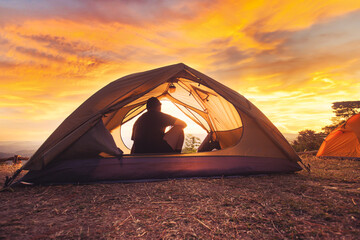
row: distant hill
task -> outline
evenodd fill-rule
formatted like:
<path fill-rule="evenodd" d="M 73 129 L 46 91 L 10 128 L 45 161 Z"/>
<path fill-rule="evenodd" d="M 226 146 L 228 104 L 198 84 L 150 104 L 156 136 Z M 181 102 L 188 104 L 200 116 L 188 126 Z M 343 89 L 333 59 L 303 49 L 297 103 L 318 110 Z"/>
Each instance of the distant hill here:
<path fill-rule="evenodd" d="M 37 149 L 38 149 L 42 142 L 36 141 L 0 141 L 0 158 L 11 157 L 15 155 L 20 155 L 25 157 L 29 157 L 34 154 Z"/>
<path fill-rule="evenodd" d="M 0 152 L 0 158 L 7 158 L 13 156 L 12 154 L 8 153 Z"/>
<path fill-rule="evenodd" d="M 292 142 L 293 141 L 297 138 L 298 134 L 288 133 L 283 133 L 284 137 L 289 141 L 287 142 Z"/>

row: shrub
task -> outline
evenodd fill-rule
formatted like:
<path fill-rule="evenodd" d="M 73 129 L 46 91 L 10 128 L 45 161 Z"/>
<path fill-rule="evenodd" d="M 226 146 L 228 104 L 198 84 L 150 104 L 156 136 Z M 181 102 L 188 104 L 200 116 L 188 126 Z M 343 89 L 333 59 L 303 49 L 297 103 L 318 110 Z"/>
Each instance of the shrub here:
<path fill-rule="evenodd" d="M 316 132 L 312 130 L 307 129 L 305 130 L 300 131 L 298 137 L 291 144 L 294 149 L 298 152 L 309 151 L 318 150 L 322 143 L 325 137 L 325 133 L 316 133 Z"/>

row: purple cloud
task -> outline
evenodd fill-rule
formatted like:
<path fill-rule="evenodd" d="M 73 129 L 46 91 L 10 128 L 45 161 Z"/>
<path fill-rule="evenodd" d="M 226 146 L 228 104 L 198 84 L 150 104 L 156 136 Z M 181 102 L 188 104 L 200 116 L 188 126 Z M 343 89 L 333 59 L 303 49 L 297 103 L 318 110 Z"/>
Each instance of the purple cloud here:
<path fill-rule="evenodd" d="M 249 51 L 246 51 L 240 50 L 235 46 L 231 46 L 224 49 L 218 50 L 212 56 L 213 60 L 214 58 L 213 65 L 232 65 L 240 62 L 245 59 L 249 58 L 250 54 Z"/>
<path fill-rule="evenodd" d="M 144 26 L 150 24 L 158 24 L 164 22 L 183 20 L 188 20 L 194 18 L 206 8 L 208 8 L 217 3 L 217 1 L 201 0 L 197 0 L 185 2 L 166 0 L 125 0 L 121 1 L 113 0 L 106 0 L 102 1 L 96 0 L 74 0 L 52 1 L 48 0 L 30 1 L 23 0 L 15 2 L 10 1 L 4 4 L 0 8 L 0 24 L 10 22 L 19 23 L 27 19 L 65 19 L 80 22 L 122 23 L 128 25 Z"/>
<path fill-rule="evenodd" d="M 14 62 L 10 61 L 1 61 L 0 59 L 0 69 L 10 69 L 15 67 L 18 65 Z"/>
<path fill-rule="evenodd" d="M 20 47 L 16 47 L 16 51 L 20 52 L 20 53 L 28 55 L 32 57 L 41 58 L 46 59 L 50 61 L 63 62 L 65 62 L 65 58 L 60 56 L 55 56 L 51 54 L 45 53 L 33 48 L 27 48 L 19 46 Z"/>
<path fill-rule="evenodd" d="M 56 50 L 61 53 L 77 54 L 78 53 L 88 51 L 92 51 L 96 48 L 84 42 L 78 41 L 69 41 L 64 37 L 55 36 L 47 35 L 31 35 L 29 36 L 25 35 L 21 35 L 24 37 L 42 43 L 48 48 Z"/>
<path fill-rule="evenodd" d="M 4 38 L 0 36 L 0 45 L 5 45 L 10 43 L 8 39 L 6 38 Z"/>

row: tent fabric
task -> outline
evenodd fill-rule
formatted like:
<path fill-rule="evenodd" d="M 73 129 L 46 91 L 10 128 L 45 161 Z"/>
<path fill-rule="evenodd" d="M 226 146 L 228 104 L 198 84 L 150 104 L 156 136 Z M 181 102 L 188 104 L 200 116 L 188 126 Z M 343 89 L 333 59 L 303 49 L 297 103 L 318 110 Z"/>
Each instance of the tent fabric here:
<path fill-rule="evenodd" d="M 343 157 L 356 158 L 360 158 L 360 114 L 356 114 L 348 119 L 346 122 L 338 127 L 327 136 L 322 144 L 319 149 L 317 156 L 320 157 Z"/>
<path fill-rule="evenodd" d="M 58 165 L 77 161 L 81 158 L 97 159 L 100 152 L 112 156 L 118 156 L 120 152 L 112 139 L 109 139 L 109 132 L 113 131 L 145 110 L 146 100 L 151 97 L 172 101 L 182 111 L 208 132 L 214 132 L 222 150 L 197 153 L 193 156 L 187 154 L 169 155 L 164 158 L 170 162 L 174 159 L 199 158 L 196 162 L 203 161 L 212 163 L 230 157 L 235 170 L 230 174 L 237 174 L 279 172 L 290 172 L 302 170 L 298 164 L 301 160 L 284 137 L 263 113 L 244 97 L 238 93 L 209 77 L 181 63 L 160 68 L 129 75 L 114 81 L 98 91 L 82 104 L 68 117 L 59 126 L 41 146 L 22 168 L 30 171 L 28 176 L 35 172 L 40 172 Z M 257 166 L 248 171 L 243 166 L 250 163 L 241 159 L 256 159 L 260 157 L 262 162 L 269 161 L 261 167 Z M 125 153 L 129 152 L 123 142 L 117 145 Z M 214 175 L 223 175 L 230 172 L 219 169 Z M 177 88 L 175 92 L 168 91 L 171 84 Z M 101 133 L 107 136 L 105 141 L 99 140 Z M 113 158 L 104 158 L 99 162 L 104 162 Z M 190 169 L 186 174 L 192 176 Z M 194 174 L 202 172 L 194 170 Z M 143 156 L 138 159 L 146 158 L 149 156 Z M 144 162 L 151 165 L 151 161 Z M 97 128 L 96 134 L 92 133 Z"/>
<path fill-rule="evenodd" d="M 169 67 L 160 68 L 140 73 L 128 75 L 109 84 L 97 92 L 76 109 L 72 114 L 63 121 L 60 125 L 39 148 L 24 166 L 23 169 L 27 170 L 43 168 L 59 154 L 67 148 L 100 120 L 104 114 L 111 112 L 111 107 L 121 107 L 144 95 L 149 91 L 172 77 L 184 67 L 180 65 L 173 65 Z M 120 102 L 121 104 L 117 106 Z"/>
<path fill-rule="evenodd" d="M 141 180 L 143 181 L 176 178 L 213 177 L 232 176 L 241 174 L 242 175 L 273 173 L 287 173 L 291 169 L 299 169 L 297 163 L 278 158 L 251 157 L 237 156 L 218 156 L 214 157 L 202 156 L 185 156 L 177 155 L 175 156 L 163 155 L 153 156 L 125 156 L 121 159 L 115 158 L 87 158 L 55 162 L 50 164 L 44 170 L 35 170 L 31 171 L 22 178 L 20 182 L 46 185 L 76 183 L 111 182 L 132 182 Z"/>
<path fill-rule="evenodd" d="M 99 121 L 96 125 L 87 132 L 76 141 L 67 149 L 56 158 L 58 160 L 75 159 L 87 157 L 91 157 L 101 155 L 122 156 L 123 152 L 117 147 L 111 134 L 105 127 L 102 121 Z"/>

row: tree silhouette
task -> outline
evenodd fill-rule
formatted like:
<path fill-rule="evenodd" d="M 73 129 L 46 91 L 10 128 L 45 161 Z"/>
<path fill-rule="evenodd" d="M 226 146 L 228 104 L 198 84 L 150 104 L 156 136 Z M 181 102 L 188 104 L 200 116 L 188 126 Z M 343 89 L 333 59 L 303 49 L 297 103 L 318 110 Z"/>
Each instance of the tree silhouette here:
<path fill-rule="evenodd" d="M 332 106 L 333 112 L 335 113 L 335 117 L 332 118 L 332 124 L 324 127 L 322 129 L 327 135 L 337 127 L 342 124 L 349 118 L 354 115 L 360 113 L 360 101 L 343 101 L 341 102 L 334 102 Z"/>

